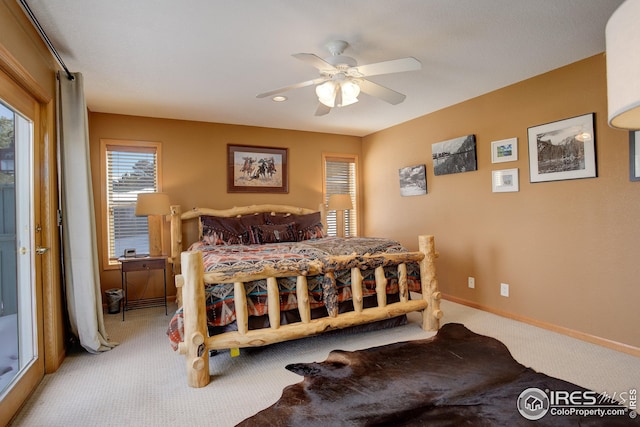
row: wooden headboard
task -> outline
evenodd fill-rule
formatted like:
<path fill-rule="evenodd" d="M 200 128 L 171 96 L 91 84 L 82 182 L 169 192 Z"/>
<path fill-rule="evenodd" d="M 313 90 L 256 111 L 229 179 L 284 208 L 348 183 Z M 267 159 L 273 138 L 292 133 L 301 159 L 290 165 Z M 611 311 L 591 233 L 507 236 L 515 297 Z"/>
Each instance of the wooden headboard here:
<path fill-rule="evenodd" d="M 218 209 L 195 207 L 183 213 L 180 205 L 175 205 L 171 206 L 171 262 L 173 262 L 176 273 L 180 272 L 180 255 L 191 242 L 183 242 L 183 222 L 194 219 L 198 219 L 202 216 L 233 217 L 258 213 L 287 213 L 301 215 L 313 213 L 319 211 L 324 229 L 327 229 L 326 215 L 327 213 L 326 205 L 320 204 L 317 210 L 286 205 L 266 204 L 261 205 L 255 205 L 235 207 L 227 209 Z M 200 221 L 197 221 L 199 226 Z"/>

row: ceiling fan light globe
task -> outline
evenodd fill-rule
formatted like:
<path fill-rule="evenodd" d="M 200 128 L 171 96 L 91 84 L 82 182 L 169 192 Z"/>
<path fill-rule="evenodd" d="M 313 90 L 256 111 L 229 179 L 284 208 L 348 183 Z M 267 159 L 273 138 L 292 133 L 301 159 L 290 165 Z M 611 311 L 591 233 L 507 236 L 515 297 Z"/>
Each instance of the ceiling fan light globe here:
<path fill-rule="evenodd" d="M 324 83 L 316 86 L 316 94 L 320 102 L 328 107 L 333 108 L 335 104 L 336 84 L 332 81 L 328 81 Z"/>
<path fill-rule="evenodd" d="M 352 81 L 345 81 L 340 84 L 341 97 L 341 102 L 336 106 L 341 107 L 350 105 L 358 102 L 358 96 L 360 92 L 360 88 L 357 84 Z"/>
<path fill-rule="evenodd" d="M 316 93 L 319 98 L 329 98 L 333 96 L 335 92 L 335 83 L 332 81 L 328 81 L 324 83 L 317 86 L 316 87 Z"/>
<path fill-rule="evenodd" d="M 352 81 L 348 81 L 341 84 L 341 86 L 342 94 L 343 98 L 357 98 L 360 93 L 360 89 L 359 85 Z"/>

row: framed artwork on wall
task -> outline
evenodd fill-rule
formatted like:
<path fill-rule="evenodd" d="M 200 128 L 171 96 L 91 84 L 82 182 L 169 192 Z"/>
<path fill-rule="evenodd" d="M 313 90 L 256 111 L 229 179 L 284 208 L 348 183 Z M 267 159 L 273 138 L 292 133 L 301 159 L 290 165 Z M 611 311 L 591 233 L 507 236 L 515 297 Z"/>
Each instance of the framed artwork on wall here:
<path fill-rule="evenodd" d="M 236 145 L 227 145 L 228 154 L 227 177 L 228 192 L 261 193 L 288 193 L 288 166 L 287 161 L 288 149 L 282 148 Z"/>
<path fill-rule="evenodd" d="M 518 160 L 518 138 L 511 138 L 502 140 L 494 141 L 491 144 L 492 163 L 498 163 L 505 162 L 514 161 Z"/>
<path fill-rule="evenodd" d="M 441 175 L 459 173 L 477 170 L 476 144 L 475 135 L 468 135 L 441 142 L 432 144 L 432 156 L 434 167 L 434 175 Z"/>
<path fill-rule="evenodd" d="M 631 131 L 629 134 L 629 148 L 630 170 L 630 181 L 640 181 L 640 131 Z"/>
<path fill-rule="evenodd" d="M 519 180 L 518 171 L 517 167 L 512 169 L 496 170 L 492 171 L 492 192 L 519 192 Z"/>
<path fill-rule="evenodd" d="M 594 113 L 580 116 L 528 128 L 529 161 L 530 165 L 530 182 L 540 182 L 597 177 L 594 123 Z"/>
<path fill-rule="evenodd" d="M 421 165 L 399 168 L 400 190 L 401 196 L 414 196 L 427 194 L 426 173 L 426 165 Z"/>

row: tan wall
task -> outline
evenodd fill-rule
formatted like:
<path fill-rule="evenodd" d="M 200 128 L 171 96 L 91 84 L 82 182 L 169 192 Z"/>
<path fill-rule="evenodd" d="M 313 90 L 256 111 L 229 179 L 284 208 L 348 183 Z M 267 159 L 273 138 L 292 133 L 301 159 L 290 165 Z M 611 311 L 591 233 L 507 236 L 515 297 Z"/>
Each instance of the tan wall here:
<path fill-rule="evenodd" d="M 169 194 L 172 204 L 179 204 L 185 209 L 197 206 L 213 207 L 222 209 L 234 206 L 269 203 L 294 205 L 317 209 L 322 197 L 322 165 L 321 156 L 323 152 L 361 154 L 361 138 L 347 136 L 211 123 L 158 119 L 97 113 L 91 113 L 89 117 L 94 194 L 96 204 L 97 224 L 101 224 L 104 220 L 101 207 L 99 179 L 99 155 L 100 139 L 114 139 L 156 141 L 162 142 L 162 172 L 163 190 Z M 289 180 L 289 194 L 227 193 L 227 144 L 248 145 L 288 148 Z M 103 290 L 120 286 L 120 274 L 118 270 L 103 270 L 101 274 L 101 285 Z M 154 283 L 154 293 L 161 289 L 161 283 Z M 168 294 L 175 295 L 175 289 L 171 283 Z M 98 238 L 102 248 L 102 236 L 100 232 Z M 165 236 L 167 241 L 169 233 L 167 225 Z M 137 285 L 132 274 L 133 286 Z M 139 277 L 140 282 L 147 279 Z"/>
<path fill-rule="evenodd" d="M 602 54 L 365 137 L 363 143 L 365 234 L 394 236 L 415 249 L 417 233 L 434 234 L 440 253 L 438 272 L 443 293 L 497 311 L 640 347 L 638 304 L 640 300 L 640 214 L 640 182 L 629 182 L 629 149 L 627 132 L 611 129 L 607 124 L 605 59 Z M 529 183 L 527 127 L 595 112 L 597 164 L 598 178 L 538 183 Z M 431 144 L 469 134 L 476 134 L 478 171 L 434 177 L 431 156 Z M 428 195 L 402 198 L 399 194 L 398 168 L 426 163 Z M 492 193 L 491 170 L 518 167 L 521 187 L 519 193 Z M 519 160 L 515 162 L 491 164 L 490 141 L 518 137 Z M 510 283 L 510 298 L 499 296 L 500 282 Z M 467 276 L 475 276 L 476 289 L 467 288 Z"/>

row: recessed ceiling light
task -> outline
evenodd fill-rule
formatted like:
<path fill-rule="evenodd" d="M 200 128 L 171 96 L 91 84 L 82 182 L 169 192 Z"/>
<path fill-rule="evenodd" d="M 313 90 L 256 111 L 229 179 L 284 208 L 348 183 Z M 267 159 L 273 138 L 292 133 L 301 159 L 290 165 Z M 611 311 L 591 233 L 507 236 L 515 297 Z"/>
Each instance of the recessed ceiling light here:
<path fill-rule="evenodd" d="M 288 98 L 286 96 L 278 95 L 272 98 L 273 101 L 278 102 L 283 102 L 287 100 Z"/>

